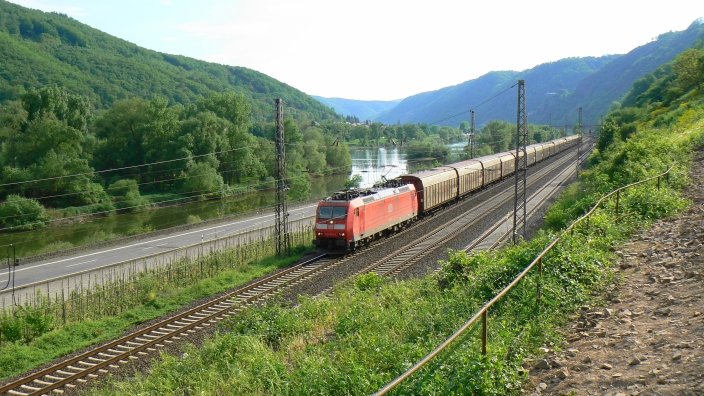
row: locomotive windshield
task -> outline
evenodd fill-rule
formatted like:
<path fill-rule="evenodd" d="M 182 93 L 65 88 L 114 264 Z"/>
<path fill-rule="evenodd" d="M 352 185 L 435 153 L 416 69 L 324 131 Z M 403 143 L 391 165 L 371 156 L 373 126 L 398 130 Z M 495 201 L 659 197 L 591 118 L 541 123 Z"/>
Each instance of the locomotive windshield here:
<path fill-rule="evenodd" d="M 318 215 L 319 219 L 338 219 L 345 218 L 347 214 L 347 206 L 337 206 L 333 207 L 329 206 L 321 206 L 318 210 Z"/>

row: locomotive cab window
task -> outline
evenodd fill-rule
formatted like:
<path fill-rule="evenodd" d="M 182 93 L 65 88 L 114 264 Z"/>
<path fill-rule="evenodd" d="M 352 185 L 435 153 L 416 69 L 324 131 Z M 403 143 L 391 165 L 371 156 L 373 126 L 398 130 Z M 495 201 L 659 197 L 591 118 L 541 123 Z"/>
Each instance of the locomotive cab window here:
<path fill-rule="evenodd" d="M 345 206 L 335 206 L 337 207 L 333 207 L 333 211 L 332 215 L 333 219 L 341 219 L 346 218 L 348 208 Z"/>
<path fill-rule="evenodd" d="M 333 214 L 333 207 L 327 206 L 320 206 L 318 210 L 318 217 L 321 219 L 328 219 L 332 218 Z"/>

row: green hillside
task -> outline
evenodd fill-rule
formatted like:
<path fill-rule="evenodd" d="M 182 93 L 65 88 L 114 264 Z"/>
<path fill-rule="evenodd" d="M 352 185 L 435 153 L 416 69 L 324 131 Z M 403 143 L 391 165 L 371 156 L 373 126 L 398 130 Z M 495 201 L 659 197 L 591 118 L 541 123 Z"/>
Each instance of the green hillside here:
<path fill-rule="evenodd" d="M 254 121 L 273 119 L 273 97 L 283 97 L 288 107 L 288 113 L 296 118 L 331 119 L 337 117 L 332 110 L 300 91 L 254 70 L 205 62 L 186 57 L 165 54 L 143 48 L 85 25 L 65 15 L 32 10 L 0 0 L 0 57 L 4 61 L 0 73 L 0 102 L 16 99 L 32 88 L 54 85 L 88 98 L 94 107 L 107 108 L 118 100 L 133 97 L 151 98 L 155 96 L 163 96 L 173 103 L 190 104 L 209 94 L 236 89 L 251 101 Z"/>

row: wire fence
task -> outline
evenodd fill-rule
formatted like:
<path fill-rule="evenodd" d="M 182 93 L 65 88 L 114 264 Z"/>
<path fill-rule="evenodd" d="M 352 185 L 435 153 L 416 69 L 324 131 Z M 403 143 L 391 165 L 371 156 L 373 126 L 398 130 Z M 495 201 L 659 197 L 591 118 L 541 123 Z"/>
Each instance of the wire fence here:
<path fill-rule="evenodd" d="M 530 271 L 537 267 L 538 273 L 536 296 L 537 305 L 541 303 L 542 287 L 543 259 L 561 240 L 567 233 L 573 234 L 578 227 L 584 232 L 589 233 L 590 223 L 590 218 L 595 211 L 613 197 L 615 210 L 618 215 L 621 195 L 627 189 L 649 182 L 656 181 L 657 190 L 660 190 L 662 178 L 668 182 L 670 173 L 674 166 L 672 166 L 664 172 L 655 176 L 621 187 L 607 194 L 597 201 L 595 205 L 585 214 L 571 224 L 547 246 L 543 250 L 516 278 L 489 301 L 477 312 L 459 329 L 440 345 L 409 369 L 379 390 L 374 396 L 385 395 L 425 366 L 448 347 L 470 330 L 474 329 L 476 324 L 481 321 L 482 354 L 486 356 L 488 345 L 488 315 L 490 308 L 496 304 L 524 279 Z"/>
<path fill-rule="evenodd" d="M 250 230 L 135 260 L 128 261 L 81 273 L 50 280 L 23 289 L 21 295 L 15 290 L 15 301 L 7 304 L 5 298 L 0 313 L 0 345 L 5 342 L 22 340 L 29 341 L 50 329 L 70 323 L 119 314 L 136 306 L 153 303 L 160 292 L 175 288 L 189 286 L 203 279 L 210 278 L 225 270 L 243 268 L 248 265 L 276 254 L 276 240 L 272 227 Z M 293 246 L 309 244 L 313 237 L 313 229 L 309 219 L 291 222 L 289 236 Z"/>

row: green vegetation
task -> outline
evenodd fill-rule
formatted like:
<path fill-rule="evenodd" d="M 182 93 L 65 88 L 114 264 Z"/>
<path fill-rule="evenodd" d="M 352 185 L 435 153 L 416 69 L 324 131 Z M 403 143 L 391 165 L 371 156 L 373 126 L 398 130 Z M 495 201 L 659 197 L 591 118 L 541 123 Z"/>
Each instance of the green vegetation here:
<path fill-rule="evenodd" d="M 48 218 L 45 208 L 36 200 L 24 198 L 16 195 L 9 195 L 3 205 L 0 206 L 0 218 L 4 218 L 4 223 L 11 227 L 23 230 L 31 229 L 43 226 Z"/>
<path fill-rule="evenodd" d="M 422 124 L 384 125 L 380 123 L 366 123 L 364 124 L 347 124 L 338 127 L 337 133 L 343 136 L 347 140 L 352 143 L 364 146 L 371 145 L 385 145 L 402 146 L 408 142 L 421 141 L 431 138 L 443 144 L 447 144 L 464 140 L 461 129 L 451 127 L 434 125 Z"/>
<path fill-rule="evenodd" d="M 470 255 L 453 251 L 438 275 L 404 282 L 388 282 L 370 273 L 338 289 L 331 298 L 303 298 L 295 310 L 278 303 L 242 313 L 221 328 L 221 335 L 199 349 L 191 348 L 185 356 L 167 356 L 147 375 L 128 382 L 115 382 L 98 391 L 102 394 L 143 394 L 190 393 L 219 394 L 232 389 L 249 394 L 370 394 L 401 373 L 445 339 L 490 298 L 504 287 L 553 239 L 554 233 L 590 207 L 605 190 L 663 172 L 671 164 L 676 164 L 671 177 L 658 189 L 654 181 L 629 190 L 621 196 L 620 213 L 615 213 L 613 202 L 598 210 L 587 225 L 582 223 L 573 235 L 567 235 L 543 261 L 541 306 L 536 305 L 537 273 L 532 273 L 489 312 L 489 355 L 481 356 L 479 336 L 471 333 L 398 388 L 396 394 L 478 394 L 493 395 L 520 394 L 525 371 L 520 368 L 524 358 L 538 352 L 541 345 L 559 346 L 556 328 L 568 321 L 570 315 L 583 305 L 593 303 L 596 293 L 613 279 L 610 269 L 615 259 L 613 249 L 655 218 L 678 212 L 687 204 L 678 191 L 687 183 L 687 171 L 693 148 L 704 145 L 704 97 L 698 85 L 667 104 L 660 102 L 638 112 L 624 107 L 608 117 L 617 131 L 628 122 L 636 122 L 627 139 L 615 138 L 595 154 L 579 185 L 570 189 L 549 213 L 549 227 L 531 241 L 493 253 Z M 624 114 L 639 113 L 632 121 L 624 121 Z"/>
<path fill-rule="evenodd" d="M 181 260 L 155 270 L 126 276 L 126 280 L 108 281 L 89 290 L 75 291 L 66 296 L 59 294 L 50 298 L 39 294 L 33 304 L 0 312 L 0 380 L 28 371 L 52 360 L 94 344 L 115 338 L 134 326 L 175 311 L 193 302 L 234 288 L 296 262 L 309 247 L 312 237 L 309 231 L 303 231 L 293 234 L 293 241 L 297 246 L 290 257 L 278 258 L 274 255 L 275 241 L 267 240 L 209 255 L 201 259 Z"/>

